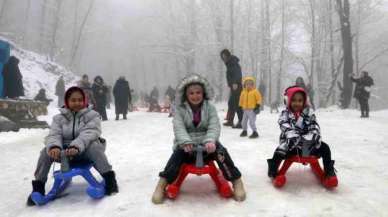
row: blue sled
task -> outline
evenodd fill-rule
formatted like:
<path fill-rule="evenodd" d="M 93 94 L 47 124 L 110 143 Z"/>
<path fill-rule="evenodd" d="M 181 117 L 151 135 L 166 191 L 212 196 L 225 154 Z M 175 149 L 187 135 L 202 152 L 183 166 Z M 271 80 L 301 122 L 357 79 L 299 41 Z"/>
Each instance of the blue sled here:
<path fill-rule="evenodd" d="M 88 188 L 87 188 L 86 192 L 91 198 L 96 199 L 102 199 L 105 195 L 105 186 L 104 181 L 98 182 L 91 173 L 90 170 L 92 166 L 91 164 L 87 164 L 72 168 L 67 172 L 62 173 L 61 171 L 54 171 L 54 183 L 52 188 L 46 195 L 42 195 L 42 194 L 38 192 L 34 192 L 30 195 L 32 199 L 36 205 L 44 205 L 51 201 L 55 200 L 70 184 L 73 177 L 79 175 L 83 177 L 89 184 Z"/>

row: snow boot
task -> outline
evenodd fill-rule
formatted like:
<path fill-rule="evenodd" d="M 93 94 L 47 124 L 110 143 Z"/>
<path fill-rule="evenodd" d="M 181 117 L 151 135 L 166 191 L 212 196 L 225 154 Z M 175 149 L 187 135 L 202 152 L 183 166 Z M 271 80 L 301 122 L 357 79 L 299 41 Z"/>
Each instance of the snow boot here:
<path fill-rule="evenodd" d="M 125 113 L 123 116 L 124 121 L 125 120 L 127 120 L 127 115 Z"/>
<path fill-rule="evenodd" d="M 334 165 L 335 161 L 333 160 L 332 160 L 331 161 L 327 163 L 324 165 L 325 175 L 326 178 L 336 176 Z"/>
<path fill-rule="evenodd" d="M 247 131 L 245 130 L 243 130 L 240 135 L 240 137 L 246 137 L 247 135 Z"/>
<path fill-rule="evenodd" d="M 38 192 L 43 195 L 45 195 L 45 183 L 41 181 L 37 180 L 33 180 L 32 182 L 32 186 L 33 188 L 32 192 Z M 27 201 L 27 206 L 34 206 L 36 205 L 33 201 L 31 197 L 31 194 L 30 194 Z"/>
<path fill-rule="evenodd" d="M 162 204 L 163 202 L 165 191 L 166 188 L 168 184 L 166 179 L 164 178 L 160 178 L 158 182 L 154 192 L 152 196 L 152 202 L 155 204 Z"/>
<path fill-rule="evenodd" d="M 119 119 L 119 115 L 116 115 L 116 116 L 115 120 L 118 121 Z"/>
<path fill-rule="evenodd" d="M 233 126 L 233 122 L 228 121 L 222 124 L 225 126 Z"/>
<path fill-rule="evenodd" d="M 241 178 L 237 179 L 232 182 L 233 186 L 233 196 L 235 200 L 240 202 L 245 200 L 246 196 L 246 194 L 243 183 Z"/>
<path fill-rule="evenodd" d="M 258 131 L 255 131 L 248 137 L 252 139 L 254 138 L 258 138 L 259 136 L 257 132 Z"/>
<path fill-rule="evenodd" d="M 105 195 L 110 195 L 114 193 L 118 193 L 118 189 L 117 182 L 116 180 L 114 171 L 110 171 L 103 174 L 102 175 L 105 181 Z"/>
<path fill-rule="evenodd" d="M 271 178 L 275 178 L 277 175 L 278 170 L 278 166 L 275 160 L 271 159 L 267 159 L 268 167 L 268 176 Z"/>

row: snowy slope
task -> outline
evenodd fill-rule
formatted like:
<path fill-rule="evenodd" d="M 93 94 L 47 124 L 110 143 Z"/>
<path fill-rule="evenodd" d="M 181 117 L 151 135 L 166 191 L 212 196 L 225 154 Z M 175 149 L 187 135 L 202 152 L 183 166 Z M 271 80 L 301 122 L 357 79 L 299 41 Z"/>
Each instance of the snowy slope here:
<path fill-rule="evenodd" d="M 120 190 L 120 194 L 97 201 L 90 200 L 84 192 L 86 185 L 82 179 L 75 180 L 72 186 L 68 189 L 69 195 L 43 207 L 25 207 L 25 201 L 31 190 L 31 181 L 39 151 L 43 147 L 42 142 L 48 130 L 22 130 L 18 133 L 0 133 L 0 148 L 3 154 L 0 160 L 3 169 L 0 181 L 0 216 L 8 217 L 23 216 L 32 216 L 43 217 L 47 216 L 64 217 L 106 216 L 113 217 L 161 216 L 165 217 L 184 216 L 221 216 L 225 217 L 240 216 L 258 217 L 263 216 L 309 217 L 314 216 L 324 216 L 359 217 L 368 216 L 379 217 L 388 216 L 388 143 L 388 110 L 371 113 L 371 119 L 359 119 L 359 111 L 328 109 L 317 112 L 322 131 L 323 139 L 331 145 L 339 178 L 339 187 L 333 191 L 329 191 L 322 187 L 307 167 L 295 164 L 288 172 L 288 182 L 284 188 L 280 190 L 273 187 L 266 175 L 267 169 L 266 158 L 270 158 L 278 141 L 279 131 L 277 124 L 278 114 L 269 114 L 267 110 L 259 116 L 257 122 L 261 137 L 257 141 L 239 137 L 240 131 L 228 128 L 222 128 L 221 142 L 227 147 L 236 163 L 242 172 L 248 194 L 246 201 L 241 203 L 219 198 L 211 181 L 208 177 L 189 176 L 184 183 L 180 197 L 175 201 L 166 201 L 164 205 L 155 206 L 149 201 L 158 178 L 157 174 L 164 166 L 171 152 L 173 138 L 171 120 L 164 114 L 140 112 L 130 113 L 127 121 L 109 121 L 103 123 L 103 135 L 108 141 L 107 154 L 117 174 Z M 110 119 L 113 119 L 113 111 L 110 109 Z M 226 113 L 220 110 L 220 119 Z M 50 180 L 47 189 L 52 185 Z"/>
<path fill-rule="evenodd" d="M 12 48 L 10 54 L 15 56 L 20 60 L 19 67 L 21 72 L 23 76 L 23 84 L 25 91 L 26 98 L 31 99 L 35 97 L 35 96 L 41 88 L 45 88 L 47 96 L 52 99 L 55 99 L 55 86 L 57 81 L 60 76 L 63 76 L 67 85 L 74 84 L 78 77 L 62 66 L 56 63 L 47 60 L 47 57 L 38 54 L 30 51 L 25 50 L 21 48 L 16 44 L 9 42 Z M 10 40 L 0 37 L 1 40 L 9 41 Z M 54 104 L 55 102 L 51 103 Z"/>

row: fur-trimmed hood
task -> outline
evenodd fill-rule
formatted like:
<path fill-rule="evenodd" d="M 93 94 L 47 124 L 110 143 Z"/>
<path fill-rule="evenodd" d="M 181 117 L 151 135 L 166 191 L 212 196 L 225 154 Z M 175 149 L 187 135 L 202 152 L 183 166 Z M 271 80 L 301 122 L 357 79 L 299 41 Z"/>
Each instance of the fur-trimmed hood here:
<path fill-rule="evenodd" d="M 180 103 L 180 104 L 184 103 L 184 97 L 185 93 L 184 92 L 186 87 L 191 84 L 195 83 L 199 83 L 203 85 L 204 89 L 204 95 L 205 95 L 207 99 L 211 100 L 214 96 L 214 91 L 210 84 L 206 78 L 198 74 L 189 74 L 180 81 L 176 89 L 176 96 L 175 98 L 176 102 Z"/>

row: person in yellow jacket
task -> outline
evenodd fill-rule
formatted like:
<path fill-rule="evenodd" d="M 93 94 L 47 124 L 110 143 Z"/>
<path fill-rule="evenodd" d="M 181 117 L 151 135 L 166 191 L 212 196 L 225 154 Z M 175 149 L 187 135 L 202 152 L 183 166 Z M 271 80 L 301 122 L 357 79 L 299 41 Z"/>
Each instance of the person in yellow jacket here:
<path fill-rule="evenodd" d="M 239 135 L 242 137 L 247 137 L 248 121 L 253 133 L 248 137 L 251 138 L 258 138 L 259 136 L 257 130 L 256 123 L 256 116 L 260 111 L 260 107 L 262 103 L 262 98 L 261 94 L 256 88 L 255 83 L 255 79 L 252 77 L 247 77 L 243 78 L 243 91 L 241 92 L 239 105 L 243 110 L 243 115 L 242 126 L 243 130 L 241 134 Z"/>

